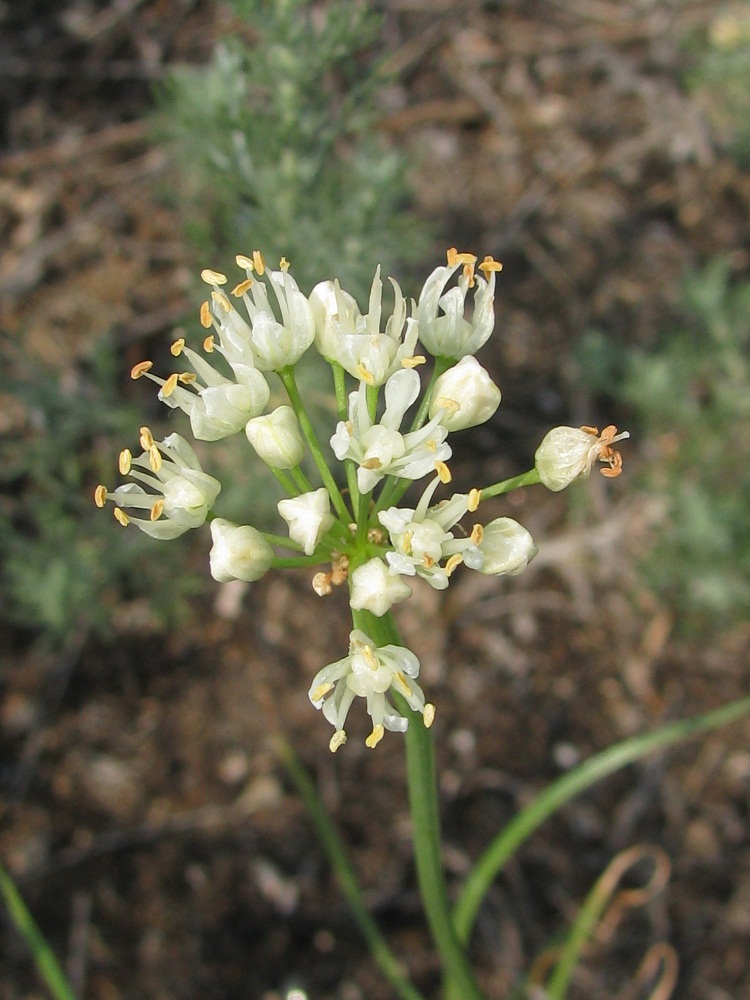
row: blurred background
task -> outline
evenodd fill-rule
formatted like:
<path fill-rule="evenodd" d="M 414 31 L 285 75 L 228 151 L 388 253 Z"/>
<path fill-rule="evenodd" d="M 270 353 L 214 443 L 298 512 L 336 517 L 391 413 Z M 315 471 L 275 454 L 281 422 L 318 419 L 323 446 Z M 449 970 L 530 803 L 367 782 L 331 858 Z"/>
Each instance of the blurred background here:
<path fill-rule="evenodd" d="M 260 585 L 215 585 L 207 575 L 207 531 L 159 545 L 93 507 L 94 485 L 115 482 L 117 452 L 136 443 L 138 425 L 185 430 L 128 371 L 143 358 L 164 359 L 177 329 L 197 334 L 201 266 L 234 272 L 233 255 L 260 248 L 271 262 L 286 255 L 303 290 L 336 275 L 363 305 L 377 263 L 413 298 L 448 246 L 500 258 L 496 334 L 479 355 L 504 394 L 491 423 L 454 437 L 453 477 L 461 490 L 526 471 L 547 428 L 561 423 L 627 426 L 624 476 L 555 495 L 533 490 L 497 500 L 485 519 L 509 513 L 532 530 L 541 552 L 526 574 L 506 581 L 458 573 L 445 595 L 419 587 L 398 618 L 435 705 L 448 871 L 457 880 L 502 824 L 545 783 L 615 740 L 719 705 L 747 691 L 750 577 L 750 6 L 713 0 L 389 0 L 367 5 L 348 0 L 63 0 L 0 3 L 0 757 L 0 854 L 83 998 L 279 1000 L 296 984 L 319 1000 L 386 1000 L 390 995 L 352 925 L 304 811 L 272 749 L 282 732 L 312 771 L 350 846 L 372 909 L 426 996 L 438 980 L 415 889 L 400 740 L 389 737 L 374 753 L 363 748 L 364 718 L 353 719 L 350 743 L 333 759 L 326 749 L 331 731 L 306 698 L 318 667 L 341 656 L 350 625 L 342 593 L 320 604 L 305 573 L 270 574 Z M 479 921 L 472 954 L 490 1000 L 506 998 L 513 981 L 566 923 L 608 860 L 630 843 L 660 843 L 673 862 L 669 889 L 586 955 L 570 997 L 625 1000 L 646 949 L 666 941 L 678 957 L 680 1000 L 733 1000 L 750 995 L 750 757 L 745 724 L 636 765 L 567 807 L 532 839 L 494 887 Z M 221 515 L 271 525 L 277 497 L 242 438 L 207 447 L 200 456 L 224 480 Z M 22 939 L 0 922 L 0 998 L 44 996 Z M 312 366 L 307 372 L 324 420 L 331 407 Z"/>

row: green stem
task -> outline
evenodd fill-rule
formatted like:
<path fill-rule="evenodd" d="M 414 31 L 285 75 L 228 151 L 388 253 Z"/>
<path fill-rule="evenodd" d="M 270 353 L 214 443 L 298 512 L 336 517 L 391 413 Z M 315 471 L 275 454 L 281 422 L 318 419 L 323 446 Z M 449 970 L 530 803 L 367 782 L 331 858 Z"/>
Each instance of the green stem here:
<path fill-rule="evenodd" d="M 312 486 L 301 467 L 297 466 L 290 470 L 291 475 L 300 491 L 303 493 L 311 492 Z"/>
<path fill-rule="evenodd" d="M 297 497 L 302 491 L 295 484 L 288 474 L 283 470 L 270 466 L 269 469 L 287 494 L 291 497 Z"/>
<path fill-rule="evenodd" d="M 293 367 L 291 366 L 277 372 L 286 390 L 299 423 L 323 482 L 328 491 L 334 507 L 340 519 L 347 525 L 352 519 L 336 483 L 331 473 L 311 422 L 307 414 L 296 383 Z"/>
<path fill-rule="evenodd" d="M 466 1000 L 485 1000 L 468 965 L 467 957 L 454 929 L 450 913 L 450 908 L 442 861 L 436 773 L 432 732 L 425 728 L 421 714 L 412 711 L 398 695 L 394 695 L 400 712 L 410 720 L 405 734 L 407 774 L 416 868 L 421 896 L 429 926 L 445 973 L 447 994 Z M 353 612 L 355 627 L 360 628 L 379 646 L 390 644 L 404 645 L 391 612 L 379 619 L 367 612 Z"/>
<path fill-rule="evenodd" d="M 348 417 L 348 399 L 346 390 L 345 371 L 341 365 L 335 362 L 330 362 L 333 373 L 338 415 L 339 420 L 346 421 Z M 353 460 L 345 458 L 344 463 L 345 473 L 350 494 L 353 510 L 357 509 L 359 502 L 359 494 L 356 475 L 357 467 Z"/>
<path fill-rule="evenodd" d="M 26 941 L 39 973 L 55 1000 L 77 1000 L 74 991 L 63 970 L 44 936 L 31 915 L 15 885 L 4 867 L 0 863 L 0 893 L 16 928 Z"/>
<path fill-rule="evenodd" d="M 278 753 L 307 809 L 341 890 L 373 956 L 385 976 L 402 1000 L 424 1000 L 423 995 L 409 983 L 400 964 L 392 952 L 366 907 L 356 876 L 343 843 L 329 816 L 313 782 L 291 747 L 283 739 L 277 742 Z"/>
<path fill-rule="evenodd" d="M 302 551 L 303 547 L 300 543 L 294 541 L 287 536 L 283 536 L 265 532 L 262 532 L 264 538 L 272 545 L 294 550 L 298 551 Z"/>
<path fill-rule="evenodd" d="M 534 468 L 527 472 L 482 489 L 481 494 L 480 502 L 484 501 L 493 497 L 505 494 L 517 488 L 538 484 L 540 480 L 537 470 Z"/>
<path fill-rule="evenodd" d="M 539 826 L 570 800 L 603 778 L 657 749 L 663 749 L 696 733 L 713 730 L 736 720 L 750 712 L 750 696 L 703 715 L 664 726 L 652 732 L 627 739 L 597 754 L 551 784 L 535 799 L 511 820 L 492 842 L 474 866 L 453 911 L 453 921 L 459 938 L 464 944 L 468 943 L 481 903 L 494 880 L 515 852 Z"/>

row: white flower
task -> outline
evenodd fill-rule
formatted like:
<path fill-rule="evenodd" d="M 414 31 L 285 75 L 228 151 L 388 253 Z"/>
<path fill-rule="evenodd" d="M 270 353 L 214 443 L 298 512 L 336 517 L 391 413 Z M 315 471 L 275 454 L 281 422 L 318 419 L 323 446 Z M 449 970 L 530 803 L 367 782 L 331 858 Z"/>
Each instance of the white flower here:
<path fill-rule="evenodd" d="M 368 411 L 366 385 L 363 381 L 359 389 L 351 393 L 349 399 L 349 421 L 339 423 L 331 441 L 334 453 L 339 460 L 350 458 L 358 464 L 357 483 L 361 494 L 369 493 L 387 475 L 413 480 L 421 478 L 434 470 L 436 463 L 446 461 L 451 455 L 451 448 L 445 441 L 448 432 L 437 416 L 418 430 L 402 434 L 399 429 L 406 412 L 419 395 L 420 381 L 417 372 L 412 369 L 401 369 L 389 378 L 385 385 L 385 410 L 379 422 L 374 423 Z"/>
<path fill-rule="evenodd" d="M 285 499 L 278 502 L 277 507 L 281 517 L 288 523 L 290 539 L 302 545 L 305 555 L 312 555 L 320 539 L 336 520 L 330 512 L 330 497 L 325 487 L 293 498 Z"/>
<path fill-rule="evenodd" d="M 250 259 L 242 254 L 236 257 L 237 264 L 245 269 L 247 278 L 233 289 L 232 295 L 242 298 L 250 320 L 249 324 L 240 316 L 223 293 L 215 287 L 212 311 L 220 327 L 224 324 L 243 328 L 251 344 L 256 364 L 263 371 L 276 371 L 296 363 L 313 342 L 315 329 L 312 311 L 309 303 L 288 271 L 288 263 L 282 259 L 279 271 L 267 270 L 262 255 L 256 250 Z M 282 318 L 278 319 L 269 299 L 265 282 L 259 279 L 267 273 Z M 208 281 L 212 272 L 204 272 Z"/>
<path fill-rule="evenodd" d="M 501 393 L 486 371 L 472 355 L 466 355 L 454 366 L 442 374 L 436 381 L 430 403 L 429 416 L 434 417 L 442 411 L 441 422 L 450 431 L 467 429 L 484 423 L 494 415 L 501 401 Z"/>
<path fill-rule="evenodd" d="M 400 367 L 410 367 L 423 362 L 425 358 L 413 357 L 417 339 L 417 324 L 413 318 L 406 318 L 406 303 L 399 285 L 391 278 L 395 296 L 394 311 L 386 321 L 384 333 L 380 330 L 382 311 L 382 283 L 378 267 L 371 288 L 368 314 L 362 316 L 354 298 L 340 288 L 338 281 L 324 281 L 315 286 L 309 300 L 315 317 L 316 329 L 316 345 L 323 356 L 338 363 L 354 377 L 374 386 L 382 385 Z"/>
<path fill-rule="evenodd" d="M 130 373 L 133 378 L 146 377 L 160 385 L 159 399 L 172 408 L 179 408 L 189 415 L 193 435 L 196 439 L 210 441 L 223 439 L 241 430 L 249 419 L 262 412 L 270 396 L 270 390 L 265 378 L 255 366 L 250 344 L 242 339 L 238 332 L 226 326 L 218 341 L 211 337 L 205 338 L 204 347 L 207 353 L 218 352 L 225 357 L 235 378 L 228 378 L 205 358 L 186 346 L 183 338 L 172 343 L 171 352 L 174 357 L 185 356 L 193 370 L 175 373 L 165 379 L 151 373 L 152 362 L 147 361 L 137 364 Z M 200 315 L 204 326 L 211 324 L 206 302 Z"/>
<path fill-rule="evenodd" d="M 606 467 L 600 470 L 604 476 L 612 478 L 619 476 L 622 468 L 621 454 L 610 446 L 616 442 L 629 437 L 628 431 L 618 434 L 615 425 L 609 425 L 599 434 L 598 429 L 586 426 L 579 428 L 560 426 L 553 429 L 545 436 L 535 454 L 535 466 L 543 485 L 552 491 L 561 491 L 576 479 L 588 477 L 596 460 L 605 463 Z"/>
<path fill-rule="evenodd" d="M 429 728 L 434 718 L 434 706 L 425 702 L 423 692 L 414 679 L 418 676 L 420 666 L 417 657 L 405 647 L 390 645 L 377 647 L 367 635 L 356 629 L 350 633 L 349 655 L 342 659 L 323 668 L 314 678 L 309 693 L 310 700 L 317 709 L 322 709 L 326 718 L 334 727 L 335 731 L 329 745 L 333 752 L 346 741 L 345 722 L 349 709 L 355 697 L 364 697 L 373 725 L 372 733 L 365 742 L 372 749 L 382 738 L 385 730 L 404 732 L 408 727 L 408 721 L 387 701 L 386 694 L 392 689 L 402 695 L 411 709 L 422 714 L 425 726 Z"/>
<path fill-rule="evenodd" d="M 482 563 L 474 531 L 469 538 L 455 538 L 451 530 L 469 509 L 469 496 L 456 493 L 452 498 L 433 507 L 427 507 L 441 478 L 437 477 L 426 489 L 416 509 L 392 507 L 379 513 L 379 521 L 388 531 L 393 550 L 385 555 L 392 574 L 419 575 L 438 591 L 447 588 L 450 576 L 462 561 L 472 568 L 476 568 Z"/>
<path fill-rule="evenodd" d="M 290 406 L 281 405 L 269 414 L 256 417 L 250 420 L 245 428 L 248 439 L 260 458 L 272 468 L 289 469 L 299 466 L 304 454 L 305 446 L 294 411 Z"/>
<path fill-rule="evenodd" d="M 232 580 L 255 581 L 261 578 L 270 567 L 274 554 L 270 545 L 261 533 L 251 526 L 238 526 L 224 519 L 216 518 L 210 524 L 213 544 L 210 554 L 210 573 L 217 582 L 228 582 Z"/>
<path fill-rule="evenodd" d="M 487 341 L 494 327 L 494 304 L 495 274 L 503 266 L 487 256 L 479 267 L 488 278 L 475 273 L 476 256 L 458 252 L 452 248 L 448 253 L 448 266 L 435 269 L 425 283 L 419 298 L 417 313 L 420 341 L 432 355 L 459 359 L 469 354 L 474 354 Z M 464 315 L 468 290 L 476 286 L 472 319 L 468 321 Z M 445 291 L 448 283 L 458 268 L 462 268 L 457 285 Z"/>
<path fill-rule="evenodd" d="M 130 474 L 137 482 L 124 484 L 109 492 L 101 485 L 95 490 L 95 500 L 98 506 L 103 507 L 107 498 L 115 503 L 115 516 L 122 525 L 133 523 L 147 534 L 159 539 L 171 539 L 203 524 L 221 489 L 221 485 L 217 480 L 203 472 L 197 457 L 190 445 L 179 434 L 171 434 L 161 442 L 155 442 L 149 429 L 142 426 L 140 440 L 144 453 L 135 459 L 127 448 L 120 453 L 119 466 L 122 475 Z M 123 508 L 149 510 L 149 519 L 137 518 L 127 513 Z M 140 484 L 144 484 L 154 492 L 149 492 Z"/>
<path fill-rule="evenodd" d="M 356 610 L 366 610 L 380 618 L 395 604 L 407 599 L 412 593 L 411 588 L 398 576 L 391 573 L 388 566 L 382 559 L 375 557 L 355 569 L 350 575 L 350 607 Z"/>
<path fill-rule="evenodd" d="M 502 517 L 492 521 L 481 530 L 478 545 L 482 558 L 481 564 L 475 567 L 484 575 L 516 575 L 522 572 L 538 552 L 531 535 L 523 526 L 511 518 Z"/>

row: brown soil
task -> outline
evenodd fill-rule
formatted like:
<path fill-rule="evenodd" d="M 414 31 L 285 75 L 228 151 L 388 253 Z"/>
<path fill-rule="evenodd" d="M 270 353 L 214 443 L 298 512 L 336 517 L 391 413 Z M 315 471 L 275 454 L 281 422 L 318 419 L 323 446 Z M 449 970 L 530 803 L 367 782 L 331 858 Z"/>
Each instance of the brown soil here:
<path fill-rule="evenodd" d="M 120 602 L 114 643 L 77 635 L 53 654 L 17 628 L 5 634 L 0 677 L 2 814 L 0 853 L 83 998 L 277 1000 L 298 984 L 315 1000 L 384 1000 L 392 996 L 360 939 L 302 807 L 273 751 L 279 733 L 296 747 L 346 838 L 372 910 L 424 996 L 436 996 L 437 972 L 415 885 L 400 738 L 390 735 L 373 753 L 363 746 L 364 719 L 354 716 L 348 745 L 334 757 L 326 749 L 331 730 L 306 700 L 310 678 L 322 664 L 341 657 L 350 625 L 341 594 L 327 600 L 325 616 L 305 574 L 285 573 L 252 588 L 207 586 L 181 630 L 160 630 L 143 602 Z M 389 1 L 383 34 L 397 78 L 388 94 L 383 129 L 413 153 L 418 207 L 438 221 L 443 241 L 503 259 L 496 342 L 483 356 L 505 393 L 496 422 L 473 437 L 453 471 L 463 487 L 523 471 L 544 428 L 557 422 L 622 422 L 627 414 L 603 412 L 571 388 L 570 345 L 589 327 L 646 347 L 675 310 L 680 275 L 718 253 L 729 254 L 738 273 L 748 268 L 750 181 L 729 158 L 703 107 L 683 86 L 687 43 L 705 32 L 717 9 L 712 2 L 465 2 Z M 496 513 L 515 513 L 543 544 L 527 574 L 501 581 L 460 573 L 445 596 L 421 587 L 399 617 L 406 643 L 421 656 L 423 682 L 435 704 L 446 863 L 454 887 L 503 823 L 553 777 L 614 741 L 741 696 L 750 643 L 747 627 L 697 642 L 678 639 L 679 615 L 646 588 L 633 569 L 660 516 L 652 500 L 634 496 L 626 476 L 612 484 L 592 478 L 587 511 L 576 521 L 562 497 L 536 493 L 496 503 Z M 166 0 L 89 5 L 71 0 L 60 6 L 6 4 L 1 55 L 4 154 L 0 187 L 2 329 L 28 356 L 70 374 L 104 332 L 116 336 L 125 372 L 188 311 L 191 261 L 176 216 L 158 196 L 167 163 L 142 126 L 152 82 L 172 60 L 204 60 L 227 15 L 210 3 Z M 489 999 L 499 1000 L 573 915 L 594 881 L 618 852 L 633 844 L 660 844 L 670 860 L 669 886 L 655 899 L 630 911 L 589 950 L 576 976 L 572 998 L 637 1000 L 636 970 L 649 949 L 664 941 L 679 963 L 679 1000 L 739 1000 L 750 995 L 749 725 L 737 725 L 631 767 L 567 806 L 529 841 L 495 885 L 479 918 L 472 955 Z M 21 940 L 6 923 L 1 929 L 0 998 L 14 1000 L 44 995 Z M 7 405 L 2 433 L 18 434 L 28 417 Z M 625 462 L 638 465 L 637 442 Z"/>

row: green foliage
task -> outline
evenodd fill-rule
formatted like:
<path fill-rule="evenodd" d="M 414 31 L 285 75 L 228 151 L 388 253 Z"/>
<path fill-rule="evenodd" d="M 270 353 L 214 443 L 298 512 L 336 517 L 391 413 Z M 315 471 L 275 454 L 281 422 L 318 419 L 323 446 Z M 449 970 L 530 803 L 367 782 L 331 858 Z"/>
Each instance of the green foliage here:
<path fill-rule="evenodd" d="M 406 210 L 405 159 L 376 132 L 378 94 L 385 81 L 369 53 L 376 45 L 381 21 L 368 4 L 336 0 L 322 8 L 305 0 L 233 0 L 241 32 L 219 44 L 212 60 L 206 67 L 185 67 L 174 70 L 161 90 L 158 128 L 170 153 L 179 180 L 174 193 L 185 213 L 188 234 L 213 266 L 229 265 L 236 253 L 260 248 L 271 261 L 287 256 L 303 291 L 335 271 L 343 286 L 358 297 L 365 296 L 378 262 L 389 272 L 418 258 L 425 248 L 423 229 Z"/>
<path fill-rule="evenodd" d="M 634 409 L 634 437 L 643 442 L 648 459 L 642 474 L 644 489 L 665 499 L 669 510 L 654 550 L 649 553 L 644 570 L 655 586 L 691 615 L 692 624 L 718 623 L 745 613 L 750 595 L 750 322 L 750 283 L 731 283 L 727 262 L 718 260 L 685 282 L 683 304 L 685 320 L 682 328 L 664 333 L 655 351 L 615 350 L 601 333 L 588 336 L 581 349 L 582 368 L 596 388 L 614 392 Z"/>
<path fill-rule="evenodd" d="M 20 427 L 0 437 L 0 483 L 4 495 L 0 504 L 0 546 L 3 552 L 0 586 L 3 596 L 2 614 L 6 620 L 30 629 L 56 645 L 81 630 L 105 635 L 111 631 L 113 611 L 122 600 L 149 595 L 149 611 L 154 621 L 170 622 L 181 614 L 183 595 L 197 584 L 184 569 L 185 547 L 164 546 L 156 560 L 149 540 L 136 531 L 123 531 L 93 505 L 92 486 L 98 481 L 108 482 L 116 472 L 113 457 L 119 448 L 113 438 L 132 434 L 142 420 L 115 396 L 115 371 L 120 363 L 109 346 L 102 343 L 87 372 L 48 370 L 35 361 L 33 371 L 21 370 L 11 375 L 11 358 L 4 358 L 6 412 L 12 408 L 19 416 Z M 183 567 L 169 587 L 161 586 L 166 574 L 182 563 Z M 98 455 L 107 453 L 106 468 L 100 468 Z"/>

